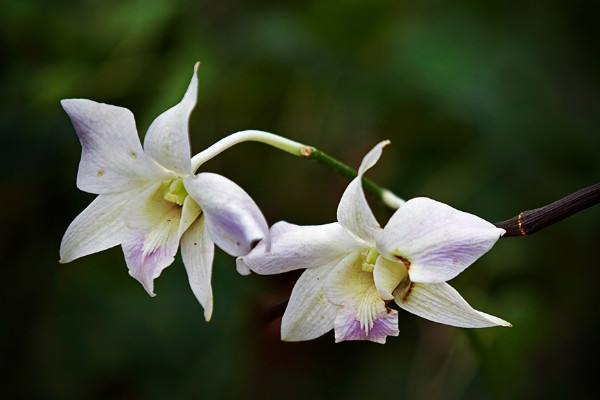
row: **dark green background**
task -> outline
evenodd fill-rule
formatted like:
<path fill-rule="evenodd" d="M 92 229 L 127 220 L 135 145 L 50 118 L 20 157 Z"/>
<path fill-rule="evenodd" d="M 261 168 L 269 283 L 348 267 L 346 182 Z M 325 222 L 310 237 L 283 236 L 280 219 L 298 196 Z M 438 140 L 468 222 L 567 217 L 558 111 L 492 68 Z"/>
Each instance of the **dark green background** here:
<path fill-rule="evenodd" d="M 298 274 L 275 277 L 237 275 L 233 259 L 218 251 L 214 268 L 215 314 L 208 325 L 188 285 L 180 258 L 156 281 L 157 298 L 150 298 L 136 281 L 129 277 L 119 247 L 63 265 L 57 264 L 60 239 L 69 223 L 94 198 L 74 186 L 81 147 L 59 100 L 79 96 L 126 107 L 134 112 L 142 136 L 154 117 L 181 99 L 196 60 L 201 60 L 199 101 L 190 124 L 195 153 L 231 132 L 251 128 L 268 130 L 317 147 L 355 167 L 374 144 L 386 138 L 393 142 L 369 177 L 404 197 L 428 196 L 492 221 L 507 219 L 523 210 L 538 207 L 600 180 L 600 73 L 598 15 L 591 1 L 293 1 L 56 1 L 10 0 L 0 3 L 0 131 L 2 135 L 2 248 L 3 310 L 1 339 L 4 398 L 47 399 L 320 398 L 458 399 L 591 397 L 597 395 L 600 241 L 600 209 L 599 205 L 530 237 L 501 239 L 492 251 L 451 282 L 474 307 L 511 321 L 515 327 L 467 330 L 434 324 L 406 313 L 400 314 L 400 336 L 383 345 L 359 342 L 335 344 L 332 333 L 307 343 L 280 343 L 278 322 L 261 327 L 260 317 L 268 305 L 289 293 Z M 347 181 L 324 168 L 259 144 L 242 144 L 204 165 L 204 169 L 224 174 L 244 187 L 258 201 L 270 224 L 282 219 L 303 225 L 334 221 L 336 207 Z M 383 225 L 387 215 L 382 205 L 372 203 Z"/>

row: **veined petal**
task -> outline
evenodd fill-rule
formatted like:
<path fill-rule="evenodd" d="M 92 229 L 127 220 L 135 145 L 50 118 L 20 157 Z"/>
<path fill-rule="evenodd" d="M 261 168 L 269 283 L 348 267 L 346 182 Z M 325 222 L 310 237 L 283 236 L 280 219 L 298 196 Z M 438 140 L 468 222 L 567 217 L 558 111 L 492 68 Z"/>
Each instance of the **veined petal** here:
<path fill-rule="evenodd" d="M 262 240 L 247 256 L 237 258 L 238 270 L 248 268 L 257 273 L 265 275 L 276 274 L 303 268 L 317 268 L 331 263 L 340 259 L 353 252 L 359 252 L 369 245 L 357 239 L 338 223 L 312 226 L 300 226 L 281 221 L 272 226 L 270 232 L 271 244 L 270 251 Z"/>
<path fill-rule="evenodd" d="M 164 200 L 163 195 L 166 188 L 166 183 L 159 183 L 152 186 L 127 204 L 123 210 L 123 217 L 130 233 L 127 239 L 122 246 L 130 275 L 139 281 L 150 295 L 154 296 L 153 289 L 153 280 L 159 276 L 162 270 L 171 264 L 177 251 L 179 243 L 179 227 L 181 216 L 181 208 L 174 203 Z"/>
<path fill-rule="evenodd" d="M 335 263 L 331 263 L 320 267 L 308 269 L 303 273 L 294 286 L 289 302 L 282 319 L 281 328 L 281 338 L 285 341 L 301 341 L 314 339 L 321 336 L 329 331 L 333 328 L 336 315 L 336 311 L 338 307 L 329 302 L 324 295 L 322 287 L 324 280 L 334 267 Z"/>
<path fill-rule="evenodd" d="M 197 102 L 197 92 L 198 88 L 197 71 L 200 63 L 195 63 L 193 75 L 187 90 L 181 102 L 163 113 L 155 119 L 149 128 L 144 140 L 144 149 L 153 159 L 165 168 L 175 172 L 182 177 L 187 176 L 192 174 L 191 167 L 191 153 L 188 129 L 188 124 L 189 118 Z"/>
<path fill-rule="evenodd" d="M 82 146 L 82 154 L 77 179 L 77 185 L 80 190 L 92 193 L 99 194 L 128 191 L 134 187 L 165 178 L 167 175 L 144 153 L 137 133 L 133 114 L 125 108 L 99 103 L 84 99 L 65 99 L 60 102 L 71 120 Z"/>
<path fill-rule="evenodd" d="M 347 340 L 368 340 L 385 345 L 387 336 L 398 336 L 399 332 L 398 327 L 398 316 L 397 311 L 389 309 L 384 313 L 379 314 L 374 320 L 370 330 L 366 330 L 356 318 L 356 311 L 348 308 L 345 308 L 337 312 L 336 318 L 334 323 L 335 335 L 335 339 L 336 343 Z"/>
<path fill-rule="evenodd" d="M 394 293 L 396 303 L 405 310 L 429 320 L 440 323 L 459 327 L 470 328 L 478 328 L 496 326 L 512 326 L 511 324 L 499 318 L 473 309 L 462 297 L 456 290 L 446 283 L 410 283 L 407 279 L 404 285 L 398 288 Z"/>
<path fill-rule="evenodd" d="M 232 256 L 240 256 L 248 254 L 261 239 L 265 239 L 266 247 L 270 244 L 268 226 L 259 208 L 245 191 L 232 181 L 220 175 L 209 173 L 201 173 L 197 175 L 185 178 L 184 184 L 189 196 L 199 204 L 203 211 L 211 238 L 219 247 Z"/>
<path fill-rule="evenodd" d="M 382 300 L 390 300 L 394 299 L 393 292 L 399 285 L 402 280 L 408 278 L 407 271 L 405 265 L 401 263 L 389 261 L 383 257 L 378 257 L 373 270 L 373 275 L 374 283 Z"/>
<path fill-rule="evenodd" d="M 362 186 L 362 175 L 375 164 L 381 156 L 383 147 L 389 144 L 389 141 L 382 141 L 373 148 L 363 159 L 359 168 L 358 175 L 350 184 L 344 192 L 337 210 L 337 219 L 344 227 L 362 239 L 371 243 L 375 243 L 376 238 L 381 228 L 371 210 L 364 193 Z"/>
<path fill-rule="evenodd" d="M 190 285 L 194 294 L 204 309 L 204 315 L 207 322 L 210 321 L 213 310 L 213 295 L 211 283 L 212 267 L 214 255 L 214 245 L 208 233 L 203 215 L 194 221 L 181 238 L 181 251 L 182 257 L 187 273 Z"/>
<path fill-rule="evenodd" d="M 127 235 L 127 229 L 121 215 L 123 207 L 134 197 L 140 193 L 140 189 L 135 189 L 121 193 L 99 195 L 83 212 L 79 214 L 69 226 L 62 240 L 60 249 L 61 263 L 67 263 L 80 257 L 110 248 L 122 243 Z"/>
<path fill-rule="evenodd" d="M 387 308 L 380 296 L 375 285 L 372 273 L 363 271 L 362 266 L 362 254 L 354 253 L 340 261 L 324 282 L 324 292 L 329 302 L 342 306 L 338 311 L 334 324 L 336 342 L 347 340 L 368 340 L 384 344 L 387 336 L 397 336 L 399 332 L 397 326 L 397 312 Z"/>
<path fill-rule="evenodd" d="M 410 200 L 394 213 L 377 241 L 377 248 L 381 255 L 390 260 L 401 261 L 407 265 L 410 281 L 427 283 L 442 282 L 452 279 L 490 249 L 505 231 L 474 215 L 457 210 L 445 204 L 426 198 L 416 198 Z"/>

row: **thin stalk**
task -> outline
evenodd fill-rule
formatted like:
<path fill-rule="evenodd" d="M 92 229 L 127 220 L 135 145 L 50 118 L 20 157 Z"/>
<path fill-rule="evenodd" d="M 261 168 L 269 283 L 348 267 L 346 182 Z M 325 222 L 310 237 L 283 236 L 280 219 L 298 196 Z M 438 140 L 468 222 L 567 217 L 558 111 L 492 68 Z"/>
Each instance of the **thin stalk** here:
<path fill-rule="evenodd" d="M 353 179 L 357 176 L 357 172 L 348 166 L 314 147 L 305 145 L 301 143 L 267 132 L 254 130 L 245 130 L 230 135 L 220 140 L 208 148 L 194 156 L 192 159 L 192 168 L 195 173 L 201 165 L 227 149 L 235 145 L 243 142 L 252 141 L 264 143 L 301 158 L 314 160 L 335 172 L 349 179 Z M 363 186 L 366 191 L 372 194 L 387 206 L 395 210 L 405 202 L 389 190 L 380 186 L 363 177 Z"/>

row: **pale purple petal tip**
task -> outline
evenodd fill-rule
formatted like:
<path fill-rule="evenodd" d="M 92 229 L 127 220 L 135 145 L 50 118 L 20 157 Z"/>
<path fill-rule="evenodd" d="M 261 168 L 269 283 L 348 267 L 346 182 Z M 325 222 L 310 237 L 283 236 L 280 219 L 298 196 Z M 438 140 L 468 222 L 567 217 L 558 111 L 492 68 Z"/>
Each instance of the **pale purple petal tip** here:
<path fill-rule="evenodd" d="M 366 326 L 361 327 L 360 321 L 358 320 L 354 311 L 348 308 L 345 308 L 337 312 L 334 328 L 335 328 L 335 338 L 336 342 L 348 340 L 367 340 L 383 344 L 386 342 L 387 336 L 398 336 L 399 332 L 398 327 L 398 316 L 395 310 L 388 310 L 383 314 L 379 314 L 373 321 L 373 325 L 369 330 Z"/>
<path fill-rule="evenodd" d="M 163 269 L 170 265 L 174 259 L 173 251 L 167 246 L 163 246 L 159 247 L 153 251 L 148 253 L 143 253 L 143 241 L 139 240 L 122 245 L 122 247 L 129 270 L 129 274 L 141 283 L 150 296 L 154 296 L 153 287 L 153 280 L 159 276 Z"/>
<path fill-rule="evenodd" d="M 184 184 L 189 194 L 200 206 L 204 213 L 210 236 L 216 245 L 232 256 L 242 256 L 248 254 L 262 239 L 268 249 L 270 245 L 270 241 L 268 225 L 262 213 L 254 201 L 241 187 L 225 177 L 211 173 L 201 173 L 195 176 L 184 178 Z"/>
<path fill-rule="evenodd" d="M 409 273 L 411 281 L 428 283 L 443 282 L 452 279 L 485 253 L 493 246 L 503 232 L 492 224 L 474 215 L 460 211 L 442 203 L 426 198 L 416 198 L 410 200 L 393 214 L 377 241 L 377 248 L 381 255 L 392 261 L 404 259 L 410 263 Z"/>

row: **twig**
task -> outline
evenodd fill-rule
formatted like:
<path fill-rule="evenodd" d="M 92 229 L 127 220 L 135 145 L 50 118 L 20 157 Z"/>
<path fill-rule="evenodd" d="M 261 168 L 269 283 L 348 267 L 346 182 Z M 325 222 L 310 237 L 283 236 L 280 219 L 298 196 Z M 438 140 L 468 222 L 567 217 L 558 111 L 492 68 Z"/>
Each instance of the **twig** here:
<path fill-rule="evenodd" d="M 516 216 L 507 220 L 493 224 L 498 227 L 507 230 L 503 238 L 510 237 L 531 235 L 536 232 L 562 220 L 576 213 L 594 205 L 600 203 L 600 183 L 599 183 L 580 190 L 550 204 L 543 207 L 521 212 Z"/>

